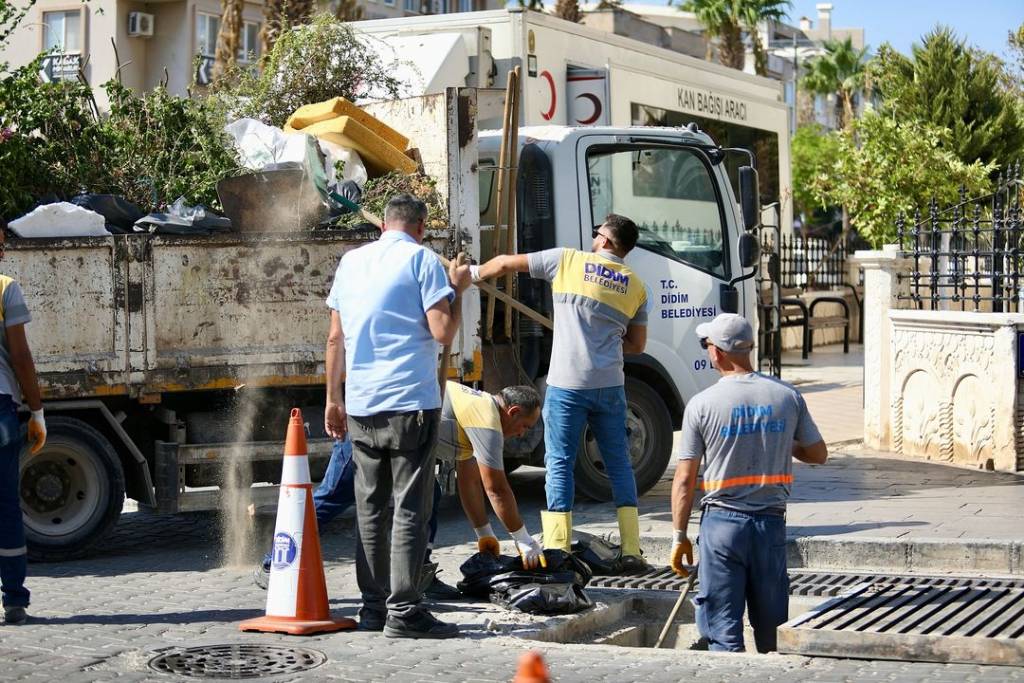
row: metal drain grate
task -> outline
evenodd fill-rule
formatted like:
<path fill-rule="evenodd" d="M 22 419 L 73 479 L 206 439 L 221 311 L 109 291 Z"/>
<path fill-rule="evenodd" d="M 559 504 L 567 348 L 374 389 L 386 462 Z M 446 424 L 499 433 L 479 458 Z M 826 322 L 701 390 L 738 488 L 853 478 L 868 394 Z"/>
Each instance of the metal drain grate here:
<path fill-rule="evenodd" d="M 149 667 L 157 672 L 199 678 L 242 679 L 298 673 L 316 668 L 328 660 L 326 655 L 316 650 L 278 646 L 264 646 L 237 644 L 225 644 L 172 650 L 159 655 L 150 660 Z"/>
<path fill-rule="evenodd" d="M 906 660 L 1018 665 L 1024 664 L 1024 591 L 1020 585 L 983 585 L 984 580 L 949 579 L 945 582 L 935 582 L 933 577 L 881 577 L 877 580 L 861 583 L 779 628 L 779 652 L 795 654 Z M 903 578 L 897 582 L 885 579 Z"/>
<path fill-rule="evenodd" d="M 822 597 L 837 596 L 854 586 L 866 583 L 885 585 L 901 585 L 994 588 L 1015 588 L 1024 589 L 1024 579 L 997 579 L 920 575 L 883 575 L 859 572 L 814 571 L 801 569 L 789 571 L 789 591 L 791 596 Z M 671 569 L 666 567 L 653 567 L 644 573 L 633 576 L 594 576 L 589 584 L 589 587 L 634 590 L 659 590 L 676 591 L 685 587 L 686 580 L 675 575 Z"/>

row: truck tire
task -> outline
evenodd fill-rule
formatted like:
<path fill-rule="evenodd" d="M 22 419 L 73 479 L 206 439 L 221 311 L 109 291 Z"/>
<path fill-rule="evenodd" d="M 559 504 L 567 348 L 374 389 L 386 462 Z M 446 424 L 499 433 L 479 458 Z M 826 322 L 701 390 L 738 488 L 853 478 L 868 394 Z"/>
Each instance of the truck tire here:
<path fill-rule="evenodd" d="M 38 453 L 30 456 L 27 445 L 20 458 L 20 492 L 29 558 L 35 561 L 60 561 L 83 556 L 107 534 L 120 515 L 125 495 L 125 481 L 122 465 L 111 444 L 100 432 L 81 420 L 65 417 L 47 418 L 48 435 L 45 447 Z"/>
<path fill-rule="evenodd" d="M 635 378 L 627 377 L 625 383 L 627 402 L 627 429 L 629 434 L 630 456 L 634 471 L 638 495 L 643 495 L 657 483 L 667 468 L 671 454 L 673 437 L 670 413 L 664 401 L 658 393 L 647 384 Z M 596 441 L 588 425 L 584 432 L 575 468 L 576 492 L 594 500 L 604 502 L 613 500 L 611 485 Z"/>

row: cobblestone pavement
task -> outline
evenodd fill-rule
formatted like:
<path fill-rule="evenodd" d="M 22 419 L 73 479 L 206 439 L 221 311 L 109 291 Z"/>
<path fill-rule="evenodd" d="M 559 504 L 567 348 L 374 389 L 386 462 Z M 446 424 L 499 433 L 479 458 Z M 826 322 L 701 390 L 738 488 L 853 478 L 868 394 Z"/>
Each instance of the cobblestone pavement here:
<path fill-rule="evenodd" d="M 556 621 L 513 615 L 488 604 L 454 603 L 433 606 L 442 618 L 460 623 L 465 637 L 445 642 L 394 641 L 377 634 L 343 633 L 299 639 L 237 632 L 237 622 L 261 614 L 265 594 L 252 585 L 250 567 L 221 568 L 216 516 L 208 514 L 158 518 L 139 513 L 125 515 L 100 556 L 80 561 L 30 565 L 30 588 L 34 591 L 30 625 L 0 628 L 0 658 L 7 681 L 172 680 L 172 676 L 150 672 L 146 663 L 162 649 L 226 643 L 283 644 L 315 648 L 327 654 L 328 662 L 315 671 L 276 680 L 429 681 L 510 681 L 520 653 L 531 646 L 543 652 L 555 681 L 719 681 L 742 680 L 785 681 L 1024 681 L 1024 669 L 798 657 L 734 655 L 530 642 L 529 634 Z M 352 562 L 351 520 L 338 519 L 322 533 L 331 604 L 336 613 L 353 616 L 358 605 Z M 459 562 L 470 553 L 460 509 L 445 506 L 438 554 L 450 582 Z M 604 507 L 587 503 L 580 506 L 582 516 L 598 516 Z M 516 485 L 522 499 L 531 500 L 529 479 Z M 619 594 L 600 592 L 597 601 L 606 601 Z M 260 528 L 261 537 L 269 536 L 268 528 Z"/>

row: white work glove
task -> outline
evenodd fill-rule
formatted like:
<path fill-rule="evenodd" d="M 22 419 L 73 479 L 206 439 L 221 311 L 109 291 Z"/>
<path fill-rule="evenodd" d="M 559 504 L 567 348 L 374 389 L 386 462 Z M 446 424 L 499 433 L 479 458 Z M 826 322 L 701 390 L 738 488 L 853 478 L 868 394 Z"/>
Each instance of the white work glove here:
<path fill-rule="evenodd" d="M 44 415 L 44 411 L 41 407 L 39 410 L 31 411 L 31 416 L 28 425 L 28 440 L 31 446 L 30 451 L 31 454 L 36 454 L 42 449 L 46 441 L 47 432 Z"/>
<path fill-rule="evenodd" d="M 520 530 L 510 532 L 521 558 L 524 569 L 535 569 L 539 566 L 545 568 L 547 567 L 545 558 L 542 546 L 531 536 L 524 525 Z"/>
<path fill-rule="evenodd" d="M 489 522 L 481 527 L 475 527 L 474 531 L 477 537 L 477 544 L 479 552 L 490 554 L 496 557 L 500 556 L 500 544 Z"/>
<path fill-rule="evenodd" d="M 480 265 L 469 265 L 471 279 L 474 284 L 479 282 L 481 280 L 480 275 Z"/>

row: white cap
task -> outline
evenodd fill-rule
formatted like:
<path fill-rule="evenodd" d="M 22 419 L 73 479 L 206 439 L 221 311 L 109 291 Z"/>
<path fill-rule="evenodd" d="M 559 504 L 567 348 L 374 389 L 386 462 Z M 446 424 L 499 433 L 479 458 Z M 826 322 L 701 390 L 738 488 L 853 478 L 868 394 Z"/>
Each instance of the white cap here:
<path fill-rule="evenodd" d="M 728 353 L 750 350 L 754 347 L 754 336 L 752 327 L 744 317 L 733 313 L 724 313 L 719 315 L 711 321 L 697 326 L 696 333 L 699 338 L 706 339 L 714 346 Z"/>

